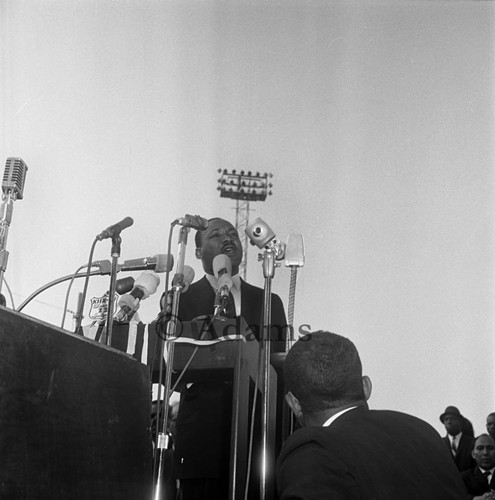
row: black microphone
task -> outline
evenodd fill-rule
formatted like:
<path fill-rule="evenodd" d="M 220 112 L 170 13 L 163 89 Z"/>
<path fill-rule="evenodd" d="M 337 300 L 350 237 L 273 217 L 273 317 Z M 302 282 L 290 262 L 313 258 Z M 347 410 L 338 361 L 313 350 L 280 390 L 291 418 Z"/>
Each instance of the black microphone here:
<path fill-rule="evenodd" d="M 151 257 L 146 257 L 138 259 L 125 260 L 120 267 L 121 271 L 152 270 L 159 273 L 170 271 L 173 267 L 174 263 L 174 257 L 170 254 L 158 254 Z"/>
<path fill-rule="evenodd" d="M 127 278 L 123 278 L 116 280 L 116 286 L 115 291 L 120 295 L 130 292 L 133 288 L 135 282 L 134 278 L 130 277 L 125 277 Z"/>
<path fill-rule="evenodd" d="M 131 217 L 126 217 L 121 221 L 107 228 L 95 237 L 100 241 L 107 238 L 111 238 L 116 235 L 117 235 L 124 229 L 131 226 L 134 222 Z"/>
<path fill-rule="evenodd" d="M 218 293 L 220 298 L 228 297 L 231 289 L 233 285 L 232 276 L 231 278 L 232 270 L 232 266 L 231 259 L 227 255 L 223 254 L 218 254 L 213 260 L 212 266 L 214 274 L 217 279 L 218 283 Z"/>
<path fill-rule="evenodd" d="M 120 322 L 130 318 L 135 311 L 139 308 L 139 303 L 154 293 L 155 293 L 160 282 L 160 279 L 157 274 L 152 271 L 145 271 L 134 281 L 134 287 L 129 294 L 122 295 L 119 300 L 118 304 L 120 309 L 114 318 L 115 321 Z"/>
<path fill-rule="evenodd" d="M 208 220 L 197 215 L 192 215 L 186 214 L 185 217 L 182 217 L 175 220 L 173 224 L 178 224 L 182 226 L 194 229 L 200 231 L 207 229 L 208 225 Z"/>

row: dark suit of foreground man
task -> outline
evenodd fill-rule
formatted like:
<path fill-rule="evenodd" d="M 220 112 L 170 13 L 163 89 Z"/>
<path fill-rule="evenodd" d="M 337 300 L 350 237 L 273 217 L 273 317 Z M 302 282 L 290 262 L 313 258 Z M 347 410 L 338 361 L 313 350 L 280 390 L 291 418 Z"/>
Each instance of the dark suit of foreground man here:
<path fill-rule="evenodd" d="M 228 495 L 229 469 L 229 452 L 231 421 L 232 387 L 230 383 L 220 382 L 201 382 L 182 389 L 181 398 L 176 424 L 175 451 L 178 476 L 181 481 L 183 500 L 205 500 L 209 499 L 220 500 L 226 499 Z M 242 258 L 242 246 L 235 228 L 228 222 L 222 219 L 211 219 L 206 230 L 196 234 L 196 257 L 202 260 L 203 267 L 209 278 L 205 276 L 194 284 L 181 296 L 179 304 L 179 317 L 181 321 L 189 321 L 198 316 L 213 314 L 216 292 L 211 283 L 216 284 L 213 275 L 212 263 L 215 256 L 223 253 L 232 260 L 232 275 L 236 275 Z M 253 334 L 259 339 L 263 304 L 263 290 L 235 277 L 233 295 L 237 297 L 236 314 L 242 316 L 251 328 Z M 272 323 L 275 327 L 272 331 L 278 339 L 271 342 L 271 352 L 279 352 L 285 350 L 285 343 L 276 326 L 286 326 L 286 321 L 283 306 L 279 297 L 272 294 Z"/>
<path fill-rule="evenodd" d="M 301 338 L 288 353 L 284 368 L 288 402 L 303 426 L 287 439 L 277 463 L 277 485 L 281 500 L 339 500 L 344 499 L 383 500 L 453 500 L 466 498 L 464 487 L 459 474 L 439 434 L 428 424 L 412 416 L 392 411 L 370 410 L 366 402 L 371 393 L 371 380 L 362 376 L 361 361 L 354 345 L 350 340 L 330 332 L 317 332 Z"/>

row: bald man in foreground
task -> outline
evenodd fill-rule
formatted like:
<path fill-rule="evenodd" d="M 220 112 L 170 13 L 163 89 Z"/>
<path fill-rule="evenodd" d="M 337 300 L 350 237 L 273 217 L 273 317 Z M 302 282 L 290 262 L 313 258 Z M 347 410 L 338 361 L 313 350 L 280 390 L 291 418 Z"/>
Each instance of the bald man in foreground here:
<path fill-rule="evenodd" d="M 280 500 L 364 499 L 369 500 L 466 500 L 464 485 L 448 451 L 436 430 L 425 422 L 415 417 L 394 411 L 370 410 L 367 403 L 371 393 L 371 382 L 367 375 L 363 377 L 360 358 L 355 346 L 349 339 L 332 333 L 320 331 L 302 337 L 288 353 L 284 368 L 288 402 L 303 427 L 291 435 L 285 443 L 277 463 L 277 486 Z"/>

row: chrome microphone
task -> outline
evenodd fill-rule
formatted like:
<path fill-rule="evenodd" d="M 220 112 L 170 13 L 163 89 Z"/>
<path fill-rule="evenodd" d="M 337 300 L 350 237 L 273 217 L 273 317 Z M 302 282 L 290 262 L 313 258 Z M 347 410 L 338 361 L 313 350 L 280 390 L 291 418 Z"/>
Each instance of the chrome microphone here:
<path fill-rule="evenodd" d="M 174 226 L 176 224 L 186 227 L 194 229 L 200 231 L 207 229 L 208 225 L 208 220 L 197 215 L 192 215 L 186 214 L 185 216 L 177 219 L 173 222 Z"/>
<path fill-rule="evenodd" d="M 2 184 L 2 200 L 0 214 L 0 292 L 3 282 L 3 278 L 7 265 L 9 253 L 6 249 L 6 245 L 9 227 L 12 219 L 13 203 L 16 199 L 22 199 L 25 179 L 28 168 L 22 159 L 11 157 L 7 159 Z"/>
<path fill-rule="evenodd" d="M 138 259 L 132 259 L 124 261 L 124 263 L 117 266 L 117 272 L 123 271 L 126 272 L 146 270 L 150 270 L 159 273 L 170 271 L 173 267 L 174 261 L 173 255 L 169 254 L 158 254 L 152 257 L 146 257 Z M 93 261 L 91 265 L 93 267 L 97 267 L 100 275 L 106 275 L 111 273 L 111 262 L 108 260 L 103 260 L 99 261 Z"/>
<path fill-rule="evenodd" d="M 7 158 L 2 184 L 2 190 L 4 195 L 8 194 L 15 199 L 22 199 L 25 179 L 28 167 L 21 158 L 11 158 Z"/>
<path fill-rule="evenodd" d="M 157 273 L 161 273 L 169 271 L 173 268 L 174 262 L 174 257 L 170 254 L 158 254 L 151 257 L 146 257 L 138 259 L 125 260 L 120 267 L 120 271 L 128 271 L 151 270 Z"/>

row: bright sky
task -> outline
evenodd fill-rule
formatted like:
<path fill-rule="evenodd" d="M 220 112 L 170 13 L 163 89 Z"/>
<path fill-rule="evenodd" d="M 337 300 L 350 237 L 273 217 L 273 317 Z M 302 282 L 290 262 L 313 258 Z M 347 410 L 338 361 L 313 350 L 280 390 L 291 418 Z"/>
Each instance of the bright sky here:
<path fill-rule="evenodd" d="M 166 252 L 169 223 L 187 213 L 235 219 L 234 201 L 219 198 L 216 188 L 219 168 L 273 172 L 273 196 L 252 206 L 251 218 L 262 217 L 284 242 L 290 233 L 304 234 L 307 261 L 297 283 L 295 328 L 328 329 L 353 339 L 361 353 L 365 370 L 375 383 L 371 407 L 397 409 L 422 417 L 444 433 L 438 417 L 452 403 L 473 422 L 477 434 L 483 431 L 486 414 L 495 410 L 494 365 L 494 95 L 494 2 L 469 1 L 301 1 L 131 0 L 1 0 L 0 5 L 1 157 L 20 157 L 29 165 L 23 200 L 16 201 L 7 246 L 10 255 L 6 276 L 17 306 L 42 285 L 71 273 L 87 261 L 92 241 L 102 229 L 130 215 L 135 224 L 123 232 L 121 261 Z M 59 327 L 67 286 L 60 284 L 42 293 L 23 312 Z M 249 249 L 248 280 L 262 287 L 263 277 L 255 247 Z M 272 288 L 287 302 L 290 271 L 283 266 L 277 270 Z M 157 313 L 161 288 L 140 307 L 141 320 L 151 322 Z M 102 296 L 110 285 L 108 276 L 91 278 L 88 297 Z M 201 267 L 194 257 L 192 234 L 185 261 L 201 276 Z M 110 259 L 110 240 L 98 244 L 94 259 Z M 82 280 L 73 287 L 68 306 L 74 311 Z M 72 329 L 70 314 L 65 327 Z"/>

